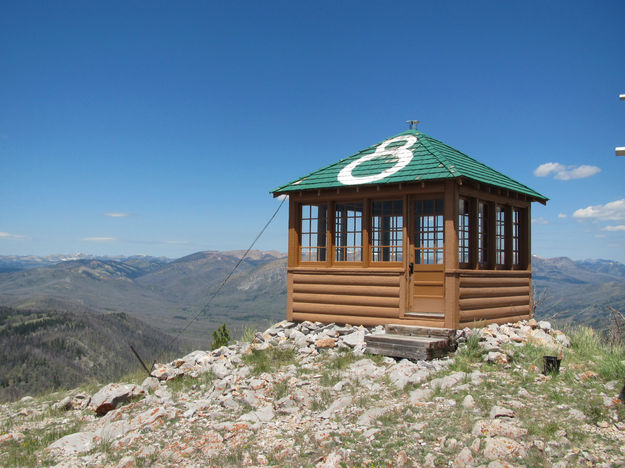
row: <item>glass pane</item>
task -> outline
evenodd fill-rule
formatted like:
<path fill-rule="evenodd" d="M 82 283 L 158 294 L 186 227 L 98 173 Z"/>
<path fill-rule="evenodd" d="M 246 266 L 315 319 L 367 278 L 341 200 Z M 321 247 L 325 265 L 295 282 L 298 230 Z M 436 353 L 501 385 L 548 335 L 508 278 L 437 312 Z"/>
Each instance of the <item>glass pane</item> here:
<path fill-rule="evenodd" d="M 326 260 L 326 240 L 327 218 L 327 205 L 323 204 L 307 204 L 301 206 L 300 247 L 301 245 L 300 256 L 302 262 L 320 262 Z"/>
<path fill-rule="evenodd" d="M 443 199 L 431 199 L 429 200 L 418 200 L 414 202 L 414 216 L 415 222 L 414 226 L 415 244 L 415 264 L 442 264 L 443 260 L 444 233 L 443 212 Z"/>
<path fill-rule="evenodd" d="M 342 261 L 362 261 L 362 226 L 363 206 L 362 202 L 355 202 L 351 203 L 337 203 L 335 206 L 335 260 L 339 262 Z"/>
<path fill-rule="evenodd" d="M 403 258 L 403 200 L 393 200 L 391 201 L 374 201 L 372 204 L 372 261 L 377 262 L 400 262 Z"/>

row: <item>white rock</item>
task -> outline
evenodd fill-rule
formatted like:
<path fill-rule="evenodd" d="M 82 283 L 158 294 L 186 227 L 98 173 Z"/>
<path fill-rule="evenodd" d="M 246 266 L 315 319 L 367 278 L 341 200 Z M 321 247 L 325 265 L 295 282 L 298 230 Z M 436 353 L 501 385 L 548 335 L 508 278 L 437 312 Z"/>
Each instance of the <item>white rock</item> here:
<path fill-rule="evenodd" d="M 446 389 L 451 388 L 457 385 L 462 382 L 467 374 L 464 372 L 459 371 L 444 377 L 440 378 L 433 379 L 430 383 L 431 388 L 435 390 L 440 388 L 441 389 Z"/>
<path fill-rule="evenodd" d="M 463 400 L 462 405 L 465 409 L 470 410 L 474 409 L 475 407 L 475 401 L 472 395 L 466 395 L 464 399 Z"/>
<path fill-rule="evenodd" d="M 365 335 L 364 330 L 358 330 L 354 332 L 346 335 L 342 336 L 342 341 L 352 347 L 354 347 L 364 342 L 364 339 Z"/>
<path fill-rule="evenodd" d="M 242 415 L 239 419 L 244 421 L 257 422 L 266 422 L 270 421 L 274 418 L 274 414 L 272 404 L 259 408 L 258 410 L 247 413 Z"/>
<path fill-rule="evenodd" d="M 67 435 L 48 446 L 46 450 L 56 452 L 65 455 L 69 455 L 86 452 L 92 450 L 96 445 L 97 436 L 94 432 L 86 431 Z"/>
<path fill-rule="evenodd" d="M 387 408 L 378 407 L 376 408 L 372 408 L 368 410 L 359 417 L 356 424 L 363 426 L 369 426 L 379 417 L 385 413 L 390 409 Z"/>
<path fill-rule="evenodd" d="M 546 321 L 540 321 L 539 320 L 538 325 L 542 330 L 547 331 L 552 330 L 552 326 L 550 322 Z"/>
<path fill-rule="evenodd" d="M 495 406 L 491 408 L 490 414 L 490 418 L 492 419 L 504 417 L 509 418 L 514 418 L 514 412 L 511 410 L 503 407 L 497 406 Z"/>
<path fill-rule="evenodd" d="M 453 465 L 456 468 L 467 468 L 473 466 L 473 456 L 471 451 L 468 447 L 464 447 L 456 457 L 454 460 Z"/>
<path fill-rule="evenodd" d="M 318 416 L 324 419 L 328 419 L 334 416 L 336 412 L 352 404 L 352 396 L 344 396 L 333 401 L 331 405 L 323 412 Z"/>
<path fill-rule="evenodd" d="M 98 392 L 91 397 L 90 407 L 98 414 L 102 415 L 115 408 L 120 404 L 128 400 L 137 386 L 130 384 L 121 384 L 113 383 L 107 385 L 99 390 Z"/>
<path fill-rule="evenodd" d="M 492 438 L 487 438 L 483 453 L 485 457 L 491 460 L 505 459 L 512 457 L 525 457 L 527 454 L 525 447 L 514 440 L 504 437 L 496 437 Z"/>
<path fill-rule="evenodd" d="M 409 401 L 414 404 L 419 402 L 428 401 L 431 397 L 433 393 L 432 390 L 426 389 L 417 389 L 410 392 L 409 397 Z"/>

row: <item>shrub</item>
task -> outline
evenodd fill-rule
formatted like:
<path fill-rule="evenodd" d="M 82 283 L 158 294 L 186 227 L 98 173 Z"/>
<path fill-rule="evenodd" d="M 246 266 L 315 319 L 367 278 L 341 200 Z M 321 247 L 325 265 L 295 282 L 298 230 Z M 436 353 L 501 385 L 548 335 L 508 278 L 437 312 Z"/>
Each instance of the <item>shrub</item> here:
<path fill-rule="evenodd" d="M 213 342 L 211 346 L 211 350 L 217 349 L 223 346 L 227 346 L 230 341 L 230 334 L 224 322 L 218 329 L 213 332 Z"/>

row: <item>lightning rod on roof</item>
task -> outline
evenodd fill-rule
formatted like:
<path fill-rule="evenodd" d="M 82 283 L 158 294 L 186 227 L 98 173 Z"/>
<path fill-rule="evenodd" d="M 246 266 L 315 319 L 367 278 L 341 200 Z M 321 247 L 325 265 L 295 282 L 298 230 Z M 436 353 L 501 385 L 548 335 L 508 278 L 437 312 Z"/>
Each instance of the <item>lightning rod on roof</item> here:
<path fill-rule="evenodd" d="M 407 122 L 409 125 L 409 129 L 414 129 L 416 130 L 419 123 L 419 121 L 417 120 L 408 120 Z"/>

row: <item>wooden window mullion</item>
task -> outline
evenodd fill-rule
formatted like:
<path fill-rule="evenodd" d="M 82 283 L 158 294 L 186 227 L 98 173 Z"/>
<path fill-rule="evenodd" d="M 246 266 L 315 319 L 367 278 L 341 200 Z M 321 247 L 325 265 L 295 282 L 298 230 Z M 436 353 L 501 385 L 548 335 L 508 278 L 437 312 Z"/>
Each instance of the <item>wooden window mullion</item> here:
<path fill-rule="evenodd" d="M 469 201 L 469 268 L 477 269 L 478 263 L 478 200 L 472 197 Z"/>
<path fill-rule="evenodd" d="M 504 264 L 506 269 L 511 269 L 513 262 L 513 231 L 512 206 L 508 205 L 503 206 L 504 216 L 504 243 L 505 257 Z"/>
<path fill-rule="evenodd" d="M 488 214 L 486 218 L 486 224 L 485 229 L 487 233 L 487 264 L 489 269 L 494 269 L 496 266 L 496 204 L 490 200 L 487 204 Z"/>

